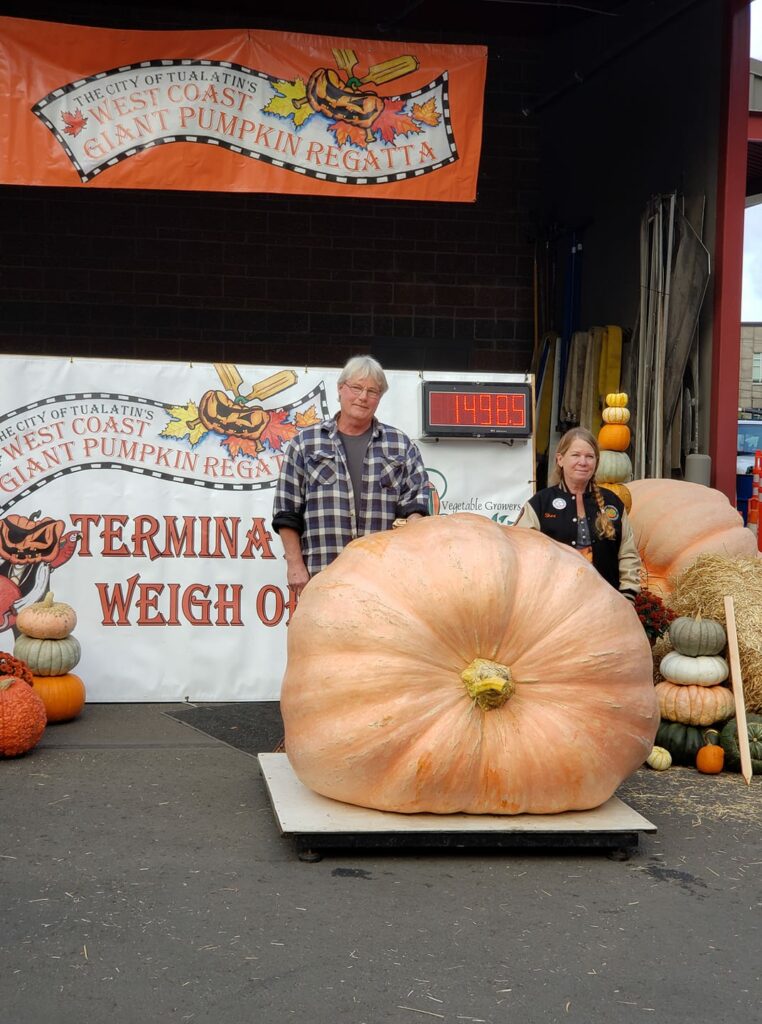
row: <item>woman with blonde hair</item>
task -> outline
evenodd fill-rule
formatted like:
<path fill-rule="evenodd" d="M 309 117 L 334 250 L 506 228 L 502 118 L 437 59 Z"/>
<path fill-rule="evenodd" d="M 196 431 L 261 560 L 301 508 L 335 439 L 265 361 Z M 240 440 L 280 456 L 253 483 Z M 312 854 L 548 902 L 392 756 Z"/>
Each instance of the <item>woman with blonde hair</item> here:
<path fill-rule="evenodd" d="M 566 432 L 559 441 L 555 456 L 555 464 L 549 478 L 549 486 L 539 491 L 524 505 L 517 521 L 518 526 L 537 529 L 559 542 L 573 547 L 589 560 L 603 577 L 632 602 L 640 590 L 641 562 L 623 503 L 615 493 L 598 485 L 595 479 L 600 453 L 598 444 L 592 433 L 579 426 Z"/>

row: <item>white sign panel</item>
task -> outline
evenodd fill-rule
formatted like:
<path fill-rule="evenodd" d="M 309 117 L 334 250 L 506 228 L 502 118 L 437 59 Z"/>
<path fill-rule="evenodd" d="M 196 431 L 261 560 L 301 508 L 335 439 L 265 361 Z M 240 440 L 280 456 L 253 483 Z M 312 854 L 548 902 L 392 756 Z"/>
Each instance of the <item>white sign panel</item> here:
<path fill-rule="evenodd" d="M 262 366 L 219 366 L 4 356 L 0 360 L 4 388 L 0 416 L 0 649 L 12 652 L 17 611 L 50 591 L 76 609 L 82 660 L 74 671 L 84 679 L 89 701 L 277 700 L 285 662 L 286 628 L 292 611 L 281 544 L 270 524 L 275 484 L 287 443 L 301 427 L 335 413 L 338 369 Z M 436 441 L 420 439 L 420 373 L 389 372 L 390 387 L 378 415 L 419 441 L 432 486 L 430 508 L 433 514 L 473 511 L 505 524 L 513 522 L 533 487 L 532 441 Z M 524 377 L 491 374 L 489 380 L 517 382 Z M 459 380 L 485 379 L 483 375 L 456 374 Z M 428 374 L 425 379 L 447 379 L 445 374 Z"/>

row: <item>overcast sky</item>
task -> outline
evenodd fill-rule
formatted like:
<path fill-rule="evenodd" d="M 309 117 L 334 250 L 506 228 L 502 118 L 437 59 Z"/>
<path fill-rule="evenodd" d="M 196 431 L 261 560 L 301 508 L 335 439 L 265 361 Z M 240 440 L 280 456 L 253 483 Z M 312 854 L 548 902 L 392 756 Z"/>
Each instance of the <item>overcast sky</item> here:
<path fill-rule="evenodd" d="M 742 321 L 747 322 L 762 322 L 762 203 L 747 209 L 745 218 L 742 313 Z M 753 59 L 762 60 L 762 0 L 754 0 L 751 6 L 751 41 L 750 54 Z"/>

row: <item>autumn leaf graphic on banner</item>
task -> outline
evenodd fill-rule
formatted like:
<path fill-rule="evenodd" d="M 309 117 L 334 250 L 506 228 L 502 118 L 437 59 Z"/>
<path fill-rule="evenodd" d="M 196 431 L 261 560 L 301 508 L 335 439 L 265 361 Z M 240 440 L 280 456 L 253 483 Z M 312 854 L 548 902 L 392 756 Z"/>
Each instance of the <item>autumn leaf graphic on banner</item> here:
<path fill-rule="evenodd" d="M 239 457 L 257 460 L 267 451 L 271 454 L 283 451 L 288 443 L 302 427 L 319 423 L 321 418 L 314 404 L 307 406 L 307 402 L 315 397 L 315 390 L 285 407 L 266 409 L 259 403 L 291 387 L 298 379 L 296 372 L 290 369 L 279 370 L 255 382 L 245 383 L 237 367 L 232 364 L 213 364 L 223 390 L 213 388 L 205 391 L 197 404 L 191 401 L 185 406 L 165 406 L 171 417 L 160 436 L 188 440 L 193 447 L 205 438 L 218 437 L 220 445 L 233 460 Z M 319 394 L 324 398 L 322 387 Z"/>
<path fill-rule="evenodd" d="M 388 100 L 384 105 L 384 109 L 377 119 L 374 128 L 379 131 L 383 140 L 390 143 L 394 141 L 396 136 L 414 133 L 418 133 L 422 130 L 408 114 L 403 111 L 404 101 L 400 100 L 396 101 Z"/>
<path fill-rule="evenodd" d="M 63 133 L 75 137 L 84 129 L 89 119 L 83 116 L 80 110 L 73 113 L 62 111 L 61 116 L 65 124 Z"/>
<path fill-rule="evenodd" d="M 266 444 L 274 450 L 282 450 L 287 442 L 297 434 L 297 426 L 292 422 L 287 422 L 288 413 L 282 410 L 270 413 L 269 422 L 261 436 L 262 443 Z"/>
<path fill-rule="evenodd" d="M 293 82 L 279 81 L 273 83 L 273 87 L 277 94 L 262 110 L 267 113 L 286 118 L 292 116 L 296 127 L 301 126 L 314 112 L 306 102 L 306 88 L 304 82 L 298 78 Z"/>
<path fill-rule="evenodd" d="M 295 416 L 295 423 L 297 430 L 307 426 L 316 425 L 321 421 L 314 404 L 306 410 L 303 413 L 297 412 Z"/>
<path fill-rule="evenodd" d="M 339 147 L 344 146 L 347 142 L 362 148 L 367 148 L 366 136 L 365 132 L 358 127 L 340 122 L 328 125 L 328 130 L 334 134 Z"/>
<path fill-rule="evenodd" d="M 411 115 L 414 121 L 434 127 L 440 123 L 441 116 L 437 108 L 435 99 L 431 98 L 423 104 L 414 104 Z"/>
<path fill-rule="evenodd" d="M 233 459 L 240 457 L 255 459 L 260 455 L 261 448 L 256 441 L 236 437 L 232 436 L 228 436 L 221 441 L 221 445 Z"/>
<path fill-rule="evenodd" d="M 186 406 L 167 406 L 167 411 L 171 418 L 159 436 L 166 438 L 183 439 L 188 439 L 192 447 L 198 444 L 207 432 L 207 428 L 201 423 L 198 417 L 198 406 L 190 400 Z"/>

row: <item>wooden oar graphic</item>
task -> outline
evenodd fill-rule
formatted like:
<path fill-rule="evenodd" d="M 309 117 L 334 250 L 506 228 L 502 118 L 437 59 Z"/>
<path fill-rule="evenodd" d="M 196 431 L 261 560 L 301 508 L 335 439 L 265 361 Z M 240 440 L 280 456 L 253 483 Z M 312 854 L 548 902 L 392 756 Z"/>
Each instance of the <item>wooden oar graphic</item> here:
<path fill-rule="evenodd" d="M 241 394 L 243 380 L 236 366 L 229 364 L 213 364 L 216 371 L 224 388 L 232 393 L 235 398 L 246 402 L 257 400 L 262 401 L 297 383 L 297 374 L 292 370 L 282 370 L 256 383 L 247 394 Z"/>
<path fill-rule="evenodd" d="M 351 49 L 333 49 L 333 53 L 335 62 L 338 69 L 344 71 L 347 76 L 347 88 L 357 88 L 364 84 L 371 84 L 380 85 L 404 76 L 418 69 L 419 63 L 416 57 L 412 55 L 402 55 L 370 66 L 366 75 L 359 78 L 353 73 L 358 62 L 355 52 Z"/>
<path fill-rule="evenodd" d="M 233 395 L 236 406 L 244 407 L 254 400 L 262 401 L 286 389 L 296 383 L 298 378 L 294 370 L 281 370 L 260 381 L 254 385 L 248 393 L 241 394 L 243 380 L 236 366 L 229 364 L 213 364 L 223 387 Z M 188 421 L 188 425 L 192 430 L 202 424 L 208 428 L 210 424 L 199 418 Z M 206 392 L 205 397 L 211 396 L 215 392 Z"/>
<path fill-rule="evenodd" d="M 380 85 L 404 76 L 417 70 L 419 66 L 417 58 L 412 55 L 402 55 L 371 66 L 366 74 L 359 80 L 361 84 L 373 84 Z"/>
<path fill-rule="evenodd" d="M 298 109 L 308 104 L 316 111 L 333 120 L 364 130 L 367 143 L 374 141 L 373 125 L 384 109 L 385 99 L 372 91 L 363 91 L 362 86 L 368 84 L 378 85 L 405 76 L 420 67 L 417 58 L 412 55 L 403 55 L 372 65 L 365 76 L 359 78 L 353 73 L 358 61 L 355 52 L 349 48 L 332 51 L 337 67 L 346 77 L 346 82 L 331 68 L 316 68 L 307 81 L 306 96 L 292 100 L 293 106 Z"/>

